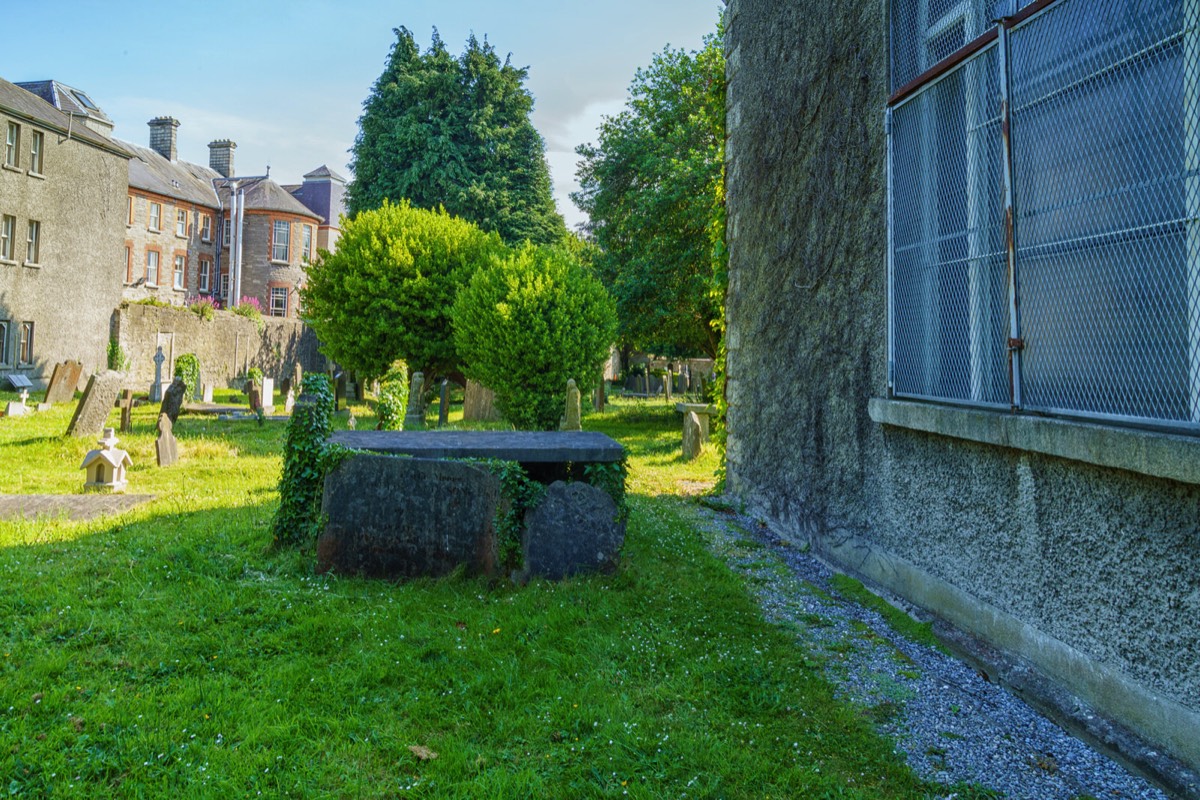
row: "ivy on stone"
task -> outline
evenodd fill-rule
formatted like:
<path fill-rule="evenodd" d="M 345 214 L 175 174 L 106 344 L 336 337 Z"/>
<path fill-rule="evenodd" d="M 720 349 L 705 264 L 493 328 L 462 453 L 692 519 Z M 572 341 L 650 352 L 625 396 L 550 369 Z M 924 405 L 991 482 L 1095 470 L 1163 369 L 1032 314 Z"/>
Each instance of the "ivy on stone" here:
<path fill-rule="evenodd" d="M 193 398 L 200 379 L 200 362 L 197 356 L 191 353 L 186 353 L 176 357 L 174 369 L 174 376 L 183 379 L 185 386 L 185 398 Z"/>
<path fill-rule="evenodd" d="M 327 376 L 318 372 L 304 375 L 302 395 L 297 399 L 288 426 L 280 485 L 280 505 L 273 523 L 273 542 L 276 547 L 300 546 L 315 540 L 320 528 L 320 507 L 325 475 L 333 462 L 326 443 L 332 432 L 334 396 Z"/>

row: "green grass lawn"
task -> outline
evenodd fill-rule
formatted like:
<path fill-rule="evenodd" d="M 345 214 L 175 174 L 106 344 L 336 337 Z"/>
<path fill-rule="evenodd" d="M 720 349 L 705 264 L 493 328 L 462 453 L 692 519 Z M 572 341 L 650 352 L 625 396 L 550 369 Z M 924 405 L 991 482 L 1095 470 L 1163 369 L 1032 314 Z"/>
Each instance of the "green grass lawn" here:
<path fill-rule="evenodd" d="M 154 407 L 135 410 L 135 432 L 122 438 L 134 461 L 128 491 L 157 498 L 122 515 L 79 524 L 60 519 L 0 523 L 0 792 L 19 797 L 294 797 L 563 798 L 589 797 L 918 798 L 937 794 L 910 774 L 888 742 L 874 735 L 862 710 L 835 700 L 818 663 L 786 630 L 766 623 L 738 578 L 708 552 L 692 522 L 695 507 L 680 498 L 711 486 L 715 454 L 685 465 L 679 459 L 680 417 L 665 404 L 626 402 L 585 418 L 584 427 L 613 434 L 630 450 L 631 519 L 622 567 L 616 575 L 514 587 L 506 581 L 462 578 L 396 584 L 315 575 L 311 552 L 269 552 L 284 423 L 225 422 L 185 415 L 175 427 L 182 461 L 167 470 L 154 467 Z M 72 409 L 65 406 L 35 416 L 0 420 L 0 493 L 76 493 L 83 484 L 80 462 L 93 442 L 62 438 Z"/>

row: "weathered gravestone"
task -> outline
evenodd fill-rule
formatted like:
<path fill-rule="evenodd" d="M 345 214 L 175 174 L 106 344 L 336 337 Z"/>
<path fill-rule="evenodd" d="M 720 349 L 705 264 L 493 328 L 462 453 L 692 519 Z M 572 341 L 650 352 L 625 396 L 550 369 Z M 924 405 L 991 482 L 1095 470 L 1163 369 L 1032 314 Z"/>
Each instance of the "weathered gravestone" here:
<path fill-rule="evenodd" d="M 456 461 L 441 461 L 374 455 L 356 455 L 346 459 L 326 477 L 321 514 L 327 522 L 317 542 L 317 571 L 385 578 L 447 575 L 463 564 L 471 573 L 496 574 L 498 563 L 494 523 L 501 498 L 500 480 L 483 467 Z"/>
<path fill-rule="evenodd" d="M 248 394 L 250 410 L 257 413 L 261 408 L 261 392 L 257 385 L 251 385 Z"/>
<path fill-rule="evenodd" d="M 127 433 L 132 431 L 132 427 L 131 416 L 133 404 L 133 391 L 126 389 L 121 392 L 120 403 L 121 415 L 120 428 L 120 432 Z"/>
<path fill-rule="evenodd" d="M 43 402 L 49 404 L 69 402 L 73 399 L 82 371 L 82 366 L 79 362 L 71 361 L 66 361 L 55 365 L 51 379 L 47 387 Z"/>
<path fill-rule="evenodd" d="M 682 455 L 684 461 L 691 461 L 701 454 L 703 447 L 703 440 L 700 420 L 695 411 L 688 411 L 684 416 L 682 443 Z"/>
<path fill-rule="evenodd" d="M 82 437 L 93 437 L 102 435 L 109 412 L 114 406 L 120 389 L 123 375 L 119 372 L 108 370 L 91 376 L 66 431 L 67 435 Z"/>
<path fill-rule="evenodd" d="M 167 413 L 160 413 L 157 425 L 158 433 L 156 441 L 156 449 L 157 463 L 159 467 L 165 467 L 173 465 L 178 459 L 178 445 L 173 433 L 173 422 Z"/>
<path fill-rule="evenodd" d="M 581 431 L 581 410 L 580 405 L 581 401 L 580 392 L 574 379 L 569 379 L 567 383 L 565 414 L 561 429 L 565 431 Z"/>
<path fill-rule="evenodd" d="M 167 358 L 163 353 L 161 344 L 159 345 L 153 358 L 155 366 L 155 379 L 150 389 L 150 394 L 149 398 L 151 402 L 158 402 L 162 400 L 163 385 L 162 382 L 162 365 Z"/>
<path fill-rule="evenodd" d="M 29 408 L 25 405 L 28 398 L 28 389 L 21 389 L 20 398 L 18 401 L 11 401 L 7 403 L 5 411 L 5 416 L 11 417 L 22 416 L 31 413 Z"/>
<path fill-rule="evenodd" d="M 182 378 L 175 377 L 163 395 L 159 414 L 165 414 L 170 418 L 172 425 L 176 422 L 182 409 L 186 394 L 186 384 Z"/>
<path fill-rule="evenodd" d="M 261 400 L 263 409 L 266 414 L 274 414 L 274 380 L 265 376 L 262 380 L 262 391 Z"/>
<path fill-rule="evenodd" d="M 618 510 L 615 503 L 607 493 L 586 483 L 557 481 L 548 486 L 542 502 L 525 513 L 525 529 L 522 545 L 525 575 L 556 580 L 579 574 L 599 571 L 609 573 L 616 569 L 624 539 L 625 525 L 618 520 Z"/>
<path fill-rule="evenodd" d="M 500 421 L 502 418 L 495 406 L 495 397 L 492 391 L 477 382 L 468 379 L 464 392 L 464 421 L 478 421 L 487 422 Z"/>
<path fill-rule="evenodd" d="M 204 384 L 202 392 L 202 402 L 208 404 L 212 404 L 214 393 L 212 384 Z"/>
<path fill-rule="evenodd" d="M 421 430 L 424 426 L 423 391 L 424 377 L 422 372 L 414 372 L 412 377 L 407 409 L 403 425 L 404 430 Z"/>

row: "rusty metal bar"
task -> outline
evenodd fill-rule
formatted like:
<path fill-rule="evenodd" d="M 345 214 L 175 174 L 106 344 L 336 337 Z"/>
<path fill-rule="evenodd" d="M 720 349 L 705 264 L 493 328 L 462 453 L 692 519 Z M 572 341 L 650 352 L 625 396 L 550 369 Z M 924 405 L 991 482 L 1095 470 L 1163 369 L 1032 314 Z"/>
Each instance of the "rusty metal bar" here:
<path fill-rule="evenodd" d="M 1008 349 L 1010 376 L 1010 400 L 1013 411 L 1022 407 L 1021 377 L 1021 363 L 1024 344 L 1021 335 L 1018 299 L 1018 284 L 1016 250 L 1016 191 L 1012 152 L 1009 31 L 1007 26 L 1001 25 L 998 29 L 999 83 L 1001 95 L 1001 124 L 1004 190 L 1005 237 L 1007 254 L 1009 325 Z"/>

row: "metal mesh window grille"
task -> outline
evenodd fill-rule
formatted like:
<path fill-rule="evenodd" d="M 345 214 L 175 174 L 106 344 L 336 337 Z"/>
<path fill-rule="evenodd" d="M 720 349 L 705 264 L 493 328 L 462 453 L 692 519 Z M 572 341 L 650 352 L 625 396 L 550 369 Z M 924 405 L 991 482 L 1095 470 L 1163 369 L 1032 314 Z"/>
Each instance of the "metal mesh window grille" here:
<path fill-rule="evenodd" d="M 896 395 L 1200 429 L 1200 0 L 1058 0 L 992 25 L 994 40 L 962 59 L 946 62 L 938 32 L 922 25 L 949 8 L 992 12 L 1004 4 L 1010 16 L 1031 3 L 933 0 L 900 0 L 892 5 L 893 85 L 902 85 L 940 61 L 937 73 L 889 108 L 889 252 L 891 389 Z"/>

